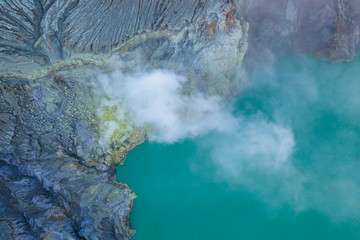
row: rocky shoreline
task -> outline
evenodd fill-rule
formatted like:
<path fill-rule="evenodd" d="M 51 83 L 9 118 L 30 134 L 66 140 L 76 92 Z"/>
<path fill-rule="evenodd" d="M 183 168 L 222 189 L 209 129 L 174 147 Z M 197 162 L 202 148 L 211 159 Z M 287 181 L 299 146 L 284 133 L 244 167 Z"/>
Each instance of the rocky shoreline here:
<path fill-rule="evenodd" d="M 208 96 L 220 96 L 226 102 L 243 92 L 247 85 L 245 67 L 285 54 L 310 54 L 333 62 L 348 61 L 354 58 L 359 47 L 359 13 L 354 11 L 360 7 L 356 0 L 324 0 L 315 2 L 283 0 L 272 1 L 256 0 L 229 0 L 121 1 L 36 0 L 24 2 L 5 0 L 0 3 L 0 204 L 0 239 L 130 239 L 136 233 L 129 225 L 129 216 L 136 196 L 126 185 L 115 181 L 115 166 L 122 162 L 128 152 L 147 139 L 147 129 L 123 130 L 131 123 L 131 119 L 117 123 L 109 148 L 105 150 L 98 141 L 102 138 L 101 123 L 112 120 L 111 111 L 106 106 L 99 112 L 99 97 L 94 92 L 94 69 L 105 74 L 111 72 L 114 61 L 122 61 L 121 71 L 130 72 L 142 65 L 147 69 L 168 69 L 189 78 L 183 93 L 190 95 L 199 91 Z"/>

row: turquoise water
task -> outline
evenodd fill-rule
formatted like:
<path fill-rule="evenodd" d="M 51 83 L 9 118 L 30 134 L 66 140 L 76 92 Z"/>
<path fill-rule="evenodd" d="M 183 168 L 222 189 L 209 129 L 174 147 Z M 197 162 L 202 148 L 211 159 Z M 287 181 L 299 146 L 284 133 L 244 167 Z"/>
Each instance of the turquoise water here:
<path fill-rule="evenodd" d="M 147 142 L 130 152 L 124 165 L 117 168 L 117 180 L 126 183 L 137 194 L 130 220 L 130 225 L 137 230 L 134 240 L 221 239 L 275 239 L 328 240 L 332 239 L 347 240 L 360 239 L 360 147 L 360 59 L 350 63 L 332 64 L 308 57 L 295 57 L 291 56 L 280 59 L 270 66 L 262 66 L 255 69 L 250 73 L 250 86 L 247 92 L 233 103 L 229 108 L 235 118 L 243 125 L 258 128 L 255 135 L 267 131 L 263 123 L 274 123 L 290 131 L 295 143 L 285 165 L 274 170 L 263 162 L 263 155 L 252 155 L 251 162 L 244 158 L 243 150 L 238 150 L 236 143 L 260 137 L 241 133 L 244 129 L 236 128 L 236 132 L 230 134 L 212 133 L 170 145 Z M 283 145 L 269 145 L 270 148 Z"/>

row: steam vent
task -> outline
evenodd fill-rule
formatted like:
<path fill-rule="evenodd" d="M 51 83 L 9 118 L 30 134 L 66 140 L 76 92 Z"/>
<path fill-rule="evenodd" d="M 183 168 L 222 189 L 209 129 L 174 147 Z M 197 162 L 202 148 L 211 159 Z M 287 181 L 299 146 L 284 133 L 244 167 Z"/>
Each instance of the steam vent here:
<path fill-rule="evenodd" d="M 319 185 L 311 182 L 319 175 L 307 175 L 304 166 L 296 163 L 295 154 L 301 147 L 293 120 L 279 120 L 277 113 L 255 125 L 264 115 L 259 114 L 253 117 L 234 115 L 232 105 L 255 87 L 253 73 L 263 66 L 276 66 L 278 59 L 295 56 L 321 62 L 325 68 L 356 62 L 360 41 L 360 1 L 356 0 L 67 0 L 0 0 L 0 239 L 67 239 L 109 240 L 114 239 L 176 239 L 186 227 L 179 224 L 170 237 L 167 232 L 161 233 L 165 228 L 148 220 L 133 225 L 131 210 L 137 208 L 136 201 L 142 202 L 142 192 L 132 191 L 132 186 L 118 170 L 125 171 L 127 162 L 138 159 L 126 159 L 129 152 L 135 151 L 143 144 L 175 145 L 185 141 L 208 143 L 201 139 L 215 132 L 216 144 L 207 151 L 228 149 L 235 142 L 240 144 L 234 155 L 243 157 L 245 163 L 224 167 L 225 153 L 220 153 L 222 161 L 208 159 L 207 164 L 185 163 L 180 167 L 188 168 L 191 174 L 201 174 L 197 169 L 213 164 L 217 169 L 213 174 L 209 169 L 213 184 L 223 184 L 252 193 L 256 199 L 274 211 L 284 205 L 291 208 L 295 217 L 313 208 L 330 219 L 327 226 L 339 221 L 345 226 L 351 217 L 352 232 L 335 239 L 360 239 L 359 224 L 360 196 L 328 203 L 340 206 L 341 217 L 335 217 L 326 209 L 316 207 L 325 206 L 320 200 L 298 205 L 306 194 L 298 189 Z M 323 171 L 322 175 L 344 180 L 333 185 L 338 196 L 344 195 L 347 190 L 360 194 L 359 177 L 354 172 L 341 179 L 340 171 L 359 170 L 360 153 L 356 151 L 348 162 L 334 164 L 339 172 Z M 239 238 L 229 230 L 219 230 L 218 235 L 200 237 L 189 227 L 186 239 L 312 239 L 307 237 L 283 235 L 262 236 L 247 234 Z M 286 188 L 275 187 L 284 165 L 287 170 L 288 187 L 299 193 L 298 198 L 280 195 L 279 200 L 267 201 L 270 197 L 263 192 L 281 191 Z M 358 127 L 359 96 L 344 101 L 344 111 L 351 105 L 356 110 L 351 121 Z M 194 199 L 184 193 L 191 202 L 210 203 L 211 195 Z M 298 84 L 290 72 L 287 79 L 277 87 Z M 141 226 L 153 226 L 154 235 L 142 234 Z M 157 176 L 164 186 L 171 181 L 161 171 Z M 241 167 L 241 176 L 234 184 L 228 183 L 228 177 L 237 175 Z M 135 171 L 130 174 L 143 183 L 145 176 Z M 186 181 L 179 179 L 175 189 L 187 188 Z M 147 210 L 156 207 L 160 216 L 164 205 L 147 205 Z M 294 105 L 286 114 L 303 114 Z M 342 90 L 342 85 L 353 86 L 346 80 L 342 83 L 330 85 Z M 260 185 L 274 183 L 266 191 L 252 185 Z M 211 226 L 207 229 L 216 229 L 226 214 Z M 328 149 L 348 144 L 346 138 Z M 173 205 L 180 212 L 185 199 Z M 278 89 L 271 99 L 278 98 L 283 91 Z M 233 169 L 221 178 L 221 169 Z M 253 132 L 262 133 L 260 140 L 253 138 Z M 217 207 L 228 205 L 224 200 L 219 200 Z M 359 214 L 346 214 L 349 207 Z M 311 87 L 307 81 L 301 79 L 302 86 Z M 261 82 L 270 82 L 270 77 L 263 76 Z M 195 206 L 188 218 L 197 215 Z M 341 70 L 338 74 L 329 74 L 340 77 L 347 70 Z M 313 101 L 303 108 L 310 108 L 320 97 Z M 311 76 L 304 67 L 302 76 Z M 316 84 L 320 90 L 313 91 L 316 96 L 323 88 Z M 341 118 L 345 113 L 339 110 L 336 114 Z M 248 109 L 246 104 L 240 105 L 240 109 Z M 207 213 L 216 207 L 209 205 Z M 235 137 L 229 133 L 243 133 Z M 352 89 L 358 89 L 359 80 Z M 347 136 L 359 133 L 350 131 Z M 252 111 L 267 113 L 262 109 Z M 144 219 L 134 214 L 134 219 Z M 154 162 L 155 167 L 163 164 Z M 329 99 L 339 96 L 329 95 Z M 284 102 L 292 103 L 290 98 Z M 263 169 L 272 169 L 270 173 Z"/>

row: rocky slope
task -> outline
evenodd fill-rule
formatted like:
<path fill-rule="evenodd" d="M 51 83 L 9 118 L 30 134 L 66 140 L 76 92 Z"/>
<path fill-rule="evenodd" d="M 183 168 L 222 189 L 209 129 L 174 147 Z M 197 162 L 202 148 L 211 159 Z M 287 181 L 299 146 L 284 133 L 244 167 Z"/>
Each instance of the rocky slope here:
<path fill-rule="evenodd" d="M 360 40 L 360 2 L 356 0 L 318 0 L 314 1 L 300 0 L 236 0 L 235 3 L 238 14 L 244 17 L 250 26 L 248 42 L 249 42 L 249 47 L 246 58 L 247 63 L 256 63 L 260 61 L 266 61 L 277 56 L 287 54 L 301 54 L 312 55 L 331 62 L 349 61 L 353 60 L 356 55 L 359 48 Z"/>
<path fill-rule="evenodd" d="M 96 75 L 88 73 L 95 69 L 104 73 L 111 71 L 114 60 L 125 62 L 124 71 L 131 71 L 139 65 L 146 65 L 148 69 L 165 68 L 178 72 L 186 71 L 189 81 L 184 91 L 188 94 L 199 91 L 211 95 L 221 95 L 225 100 L 234 97 L 243 87 L 243 78 L 237 74 L 247 47 L 246 42 L 247 24 L 236 17 L 233 4 L 228 1 L 177 0 L 173 1 L 160 0 L 90 1 L 66 0 L 32 0 L 26 1 L 0 0 L 0 7 L 0 216 L 0 239 L 130 239 L 134 233 L 128 222 L 129 216 L 135 196 L 126 185 L 116 182 L 114 166 L 120 163 L 128 151 L 144 141 L 147 133 L 145 129 L 133 129 L 129 132 L 123 130 L 129 122 L 120 122 L 109 149 L 105 150 L 99 143 L 101 136 L 100 126 L 102 122 L 111 119 L 111 109 L 103 109 L 104 114 L 99 116 L 99 96 L 94 94 L 94 85 L 88 83 L 96 80 Z"/>
<path fill-rule="evenodd" d="M 355 0 L 323 0 L 317 1 L 269 0 L 146 0 L 101 1 L 59 0 L 0 0 L 0 214 L 0 239 L 130 239 L 134 233 L 128 221 L 135 194 L 124 184 L 116 182 L 114 166 L 120 163 L 129 151 L 147 139 L 147 130 L 134 128 L 125 131 L 127 125 L 131 124 L 131 119 L 117 123 L 108 149 L 104 149 L 99 142 L 102 137 L 101 124 L 113 118 L 112 108 L 101 106 L 99 96 L 94 93 L 96 74 L 90 74 L 95 69 L 105 74 L 112 71 L 114 61 L 121 61 L 120 71 L 132 72 L 138 65 L 149 69 L 165 68 L 186 76 L 189 80 L 184 87 L 184 93 L 190 95 L 195 92 L 221 96 L 225 102 L 242 92 L 246 85 L 246 79 L 242 69 L 244 54 L 248 64 L 283 54 L 311 54 L 334 62 L 353 59 L 359 46 L 358 15 L 359 3 Z"/>

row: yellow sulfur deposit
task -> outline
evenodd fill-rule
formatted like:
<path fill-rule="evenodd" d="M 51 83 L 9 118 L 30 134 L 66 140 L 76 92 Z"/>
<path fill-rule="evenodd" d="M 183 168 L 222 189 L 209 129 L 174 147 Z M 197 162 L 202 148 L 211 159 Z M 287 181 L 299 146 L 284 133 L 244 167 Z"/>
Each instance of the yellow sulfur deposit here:
<path fill-rule="evenodd" d="M 113 162 L 117 162 L 124 159 L 129 151 L 134 148 L 145 140 L 145 131 L 133 126 L 128 119 L 127 114 L 121 114 L 121 106 L 103 106 L 99 112 L 100 118 L 101 140 L 104 144 L 103 147 L 107 156 L 106 158 L 108 163 Z"/>

